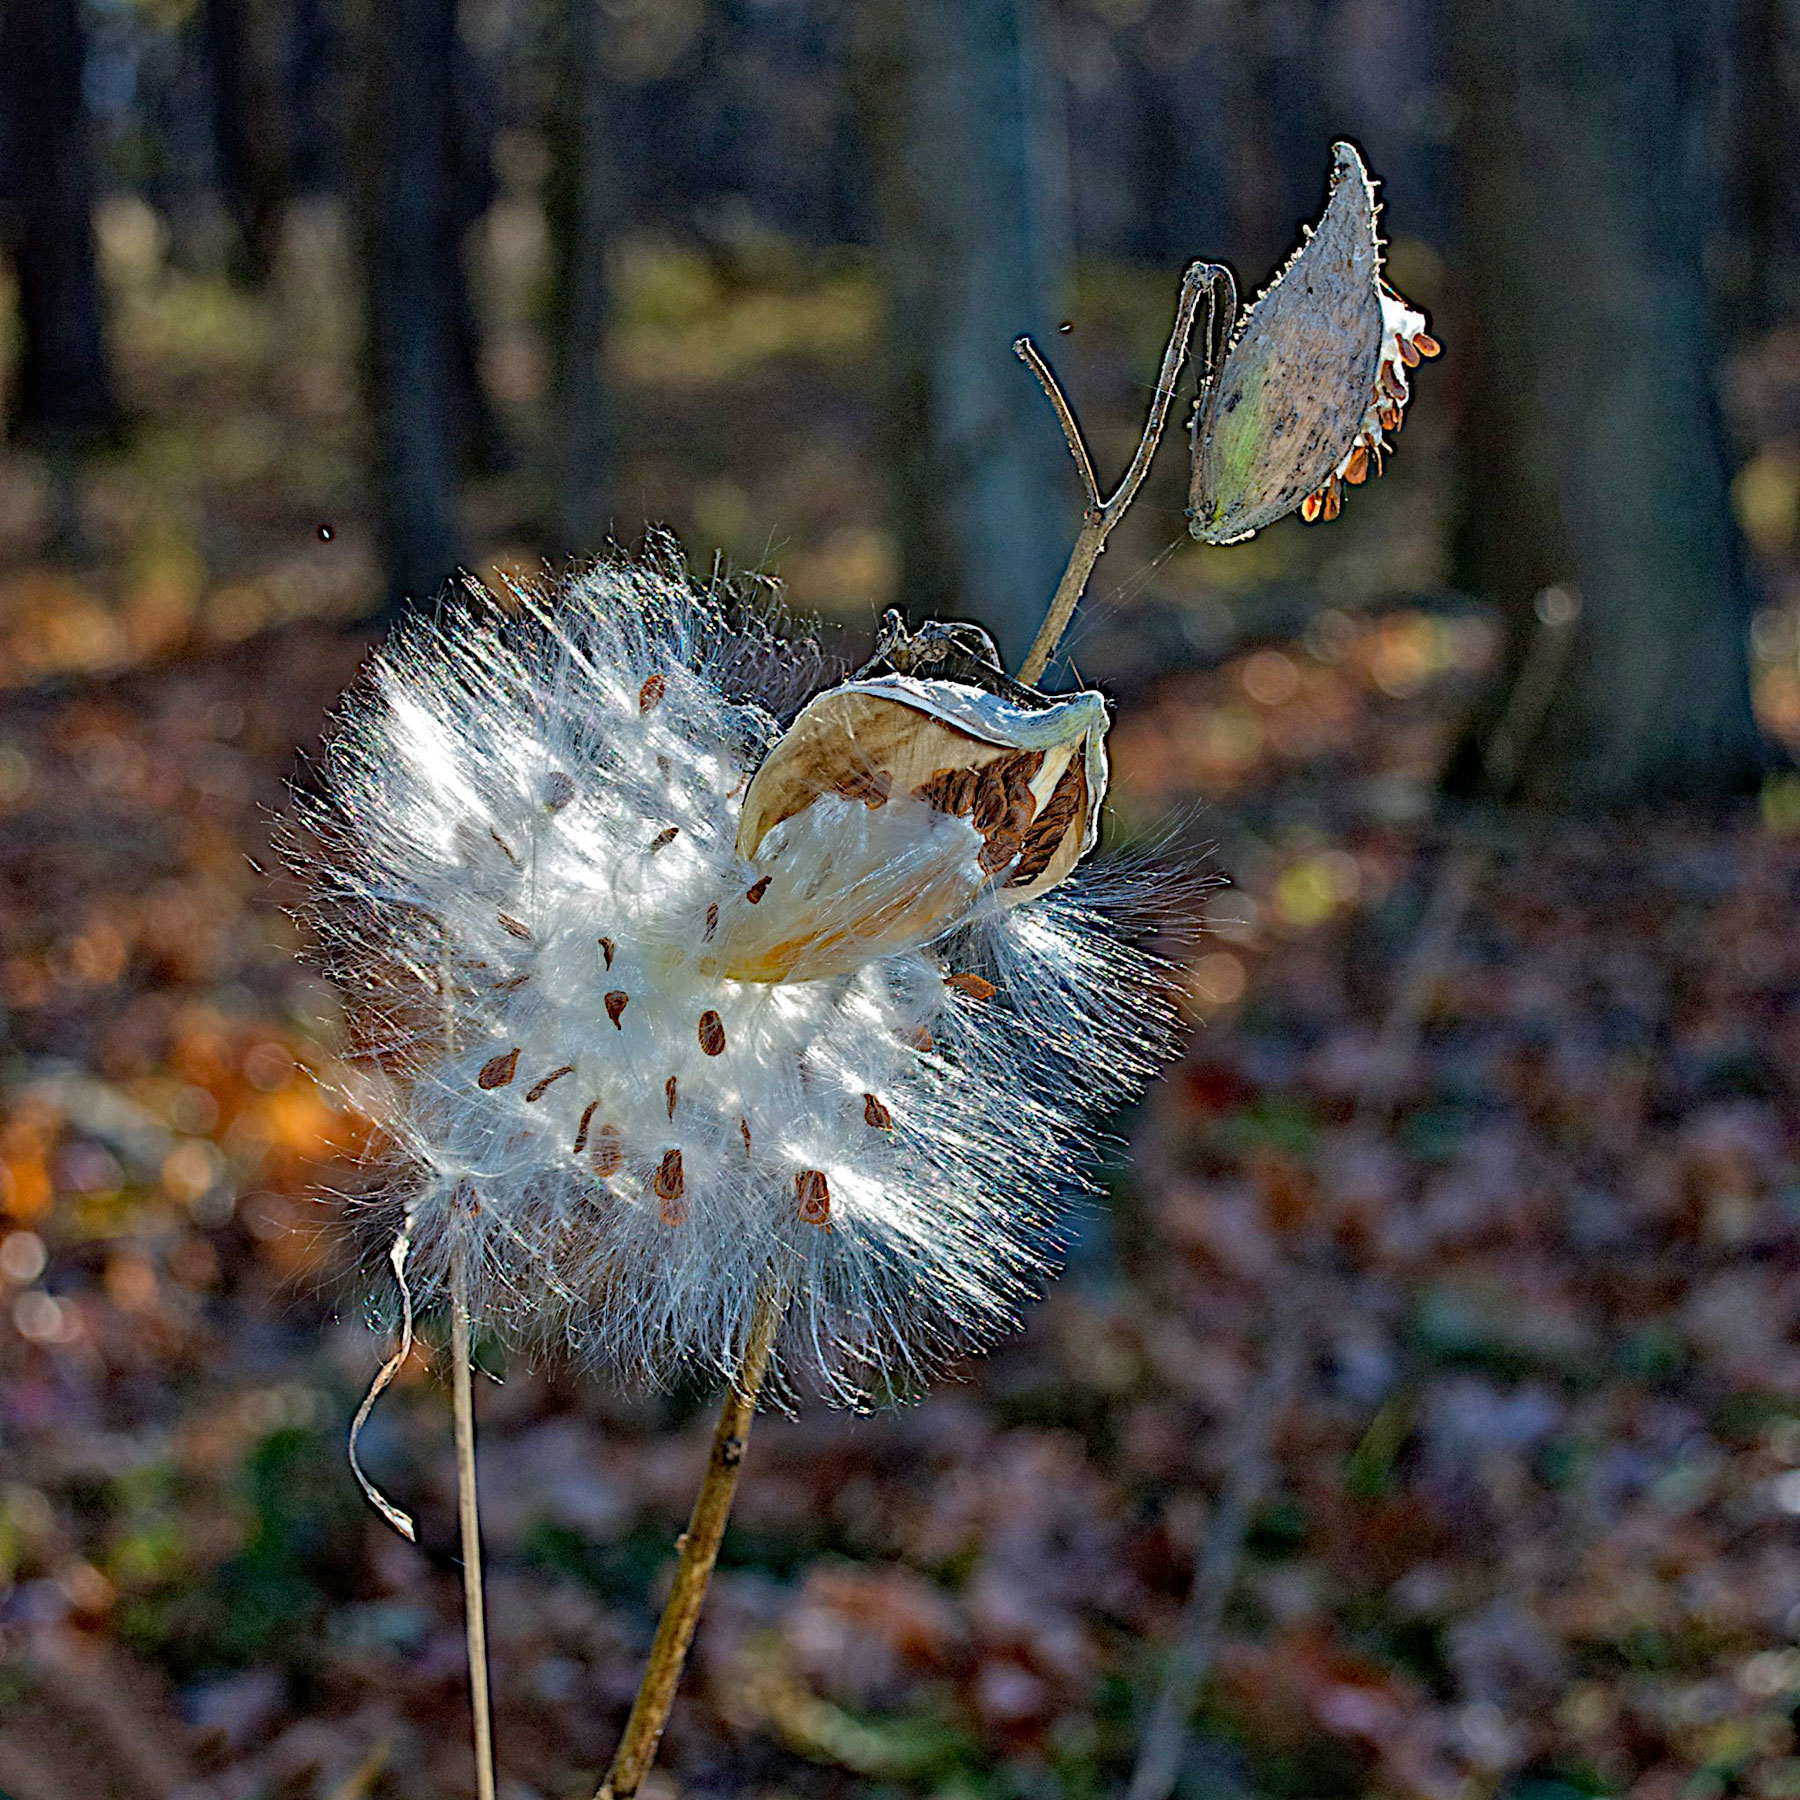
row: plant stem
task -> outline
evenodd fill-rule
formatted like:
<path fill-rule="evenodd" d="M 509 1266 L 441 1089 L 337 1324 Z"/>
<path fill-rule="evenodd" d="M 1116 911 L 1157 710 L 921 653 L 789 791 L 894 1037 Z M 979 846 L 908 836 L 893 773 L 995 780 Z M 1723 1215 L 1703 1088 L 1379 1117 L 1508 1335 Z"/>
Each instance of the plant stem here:
<path fill-rule="evenodd" d="M 1109 497 L 1101 496 L 1090 455 L 1073 411 L 1046 360 L 1028 336 L 1015 341 L 1014 350 L 1039 380 L 1054 409 L 1076 463 L 1086 495 L 1082 527 L 1045 618 L 1019 671 L 1019 679 L 1029 685 L 1039 680 L 1065 632 L 1107 538 L 1130 505 L 1146 475 L 1164 429 L 1186 359 L 1194 323 L 1202 297 L 1210 297 L 1215 307 L 1221 295 L 1233 293 L 1228 272 L 1218 265 L 1196 261 L 1184 272 L 1174 324 L 1164 354 L 1158 381 L 1138 447 L 1115 492 Z M 1217 331 L 1208 329 L 1209 353 Z"/>
<path fill-rule="evenodd" d="M 713 1436 L 706 1472 L 696 1497 L 687 1530 L 678 1542 L 679 1557 L 673 1587 L 664 1608 L 643 1678 L 616 1754 L 595 1800 L 632 1800 L 654 1760 L 682 1673 L 735 1494 L 759 1392 L 767 1371 L 773 1342 L 784 1308 L 784 1298 L 773 1279 L 765 1279 L 757 1298 L 739 1372 L 725 1396 Z"/>
<path fill-rule="evenodd" d="M 474 1423 L 471 1372 L 471 1328 L 465 1248 L 459 1241 L 454 1252 L 452 1267 L 452 1367 L 458 1500 L 465 1606 L 465 1628 L 471 1697 L 478 1800 L 494 1800 L 495 1790 L 479 1517 L 474 1448 Z"/>

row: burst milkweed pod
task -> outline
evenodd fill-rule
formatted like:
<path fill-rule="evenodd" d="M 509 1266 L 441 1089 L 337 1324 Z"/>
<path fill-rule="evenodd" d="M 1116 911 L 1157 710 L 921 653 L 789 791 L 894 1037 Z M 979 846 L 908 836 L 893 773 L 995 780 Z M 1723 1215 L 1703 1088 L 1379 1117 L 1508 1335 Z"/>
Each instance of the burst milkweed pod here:
<path fill-rule="evenodd" d="M 1162 971 L 1108 919 L 1107 889 L 1077 869 L 1096 836 L 1106 784 L 1106 704 L 1096 692 L 1048 698 L 1009 682 L 980 655 L 942 674 L 891 655 L 811 698 L 784 730 L 777 718 L 793 669 L 817 663 L 810 645 L 737 625 L 669 568 L 617 560 L 545 592 L 516 592 L 510 620 L 480 597 L 390 643 L 329 744 L 318 924 L 346 990 L 374 998 L 387 1065 L 400 1071 L 385 1122 L 410 1174 L 385 1209 L 410 1225 L 408 1269 L 416 1287 L 443 1284 L 461 1233 L 476 1319 L 527 1340 L 555 1338 L 620 1376 L 660 1381 L 686 1364 L 733 1373 L 761 1278 L 772 1269 L 788 1296 L 779 1363 L 841 1401 L 884 1397 L 1008 1326 L 1057 1257 L 1059 1208 L 1081 1186 L 1097 1113 L 1142 1083 L 1170 1041 Z M 459 1185 L 480 1196 L 479 1212 L 450 1204 Z"/>

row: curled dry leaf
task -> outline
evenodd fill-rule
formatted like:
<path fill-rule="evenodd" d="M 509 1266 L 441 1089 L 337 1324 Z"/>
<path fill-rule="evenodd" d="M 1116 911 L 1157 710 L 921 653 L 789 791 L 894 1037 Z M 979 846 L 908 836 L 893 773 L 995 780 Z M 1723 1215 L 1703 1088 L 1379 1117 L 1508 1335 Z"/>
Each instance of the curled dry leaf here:
<path fill-rule="evenodd" d="M 1192 425 L 1191 535 L 1213 544 L 1235 543 L 1298 508 L 1308 520 L 1336 517 L 1345 483 L 1355 485 L 1380 470 L 1386 432 L 1397 431 L 1409 391 L 1405 370 L 1439 351 L 1423 319 L 1383 282 L 1374 185 L 1356 148 L 1342 141 L 1335 146 L 1329 198 L 1318 224 L 1238 324 L 1217 368 L 1204 377 Z"/>

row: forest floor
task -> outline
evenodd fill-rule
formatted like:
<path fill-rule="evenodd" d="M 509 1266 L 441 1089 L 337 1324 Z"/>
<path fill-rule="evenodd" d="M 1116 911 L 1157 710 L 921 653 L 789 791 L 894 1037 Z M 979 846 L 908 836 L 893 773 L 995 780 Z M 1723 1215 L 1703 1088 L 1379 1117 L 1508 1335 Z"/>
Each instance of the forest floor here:
<path fill-rule="evenodd" d="M 654 1782 L 657 1794 L 1079 1796 L 1119 1792 L 1276 1317 L 1304 1321 L 1300 1374 L 1267 1431 L 1276 1470 L 1254 1518 L 1181 1779 L 1184 1797 L 1800 1797 L 1800 829 L 1796 790 L 1780 779 L 1736 821 L 1593 827 L 1447 813 L 1433 797 L 1438 767 L 1494 661 L 1493 624 L 1475 610 L 1333 607 L 1293 635 L 1203 668 L 1135 671 L 1113 736 L 1115 838 L 1226 876 L 1186 957 L 1192 1047 L 1133 1118 L 1061 1280 L 1015 1338 L 907 1411 L 761 1421 L 719 1575 Z M 367 649 L 368 553 L 348 447 L 306 410 L 341 408 L 341 356 L 247 410 L 282 335 L 229 295 L 129 282 L 130 231 L 115 223 L 109 256 L 141 318 L 136 448 L 81 489 L 89 561 L 42 554 L 55 472 L 0 463 L 0 1006 L 0 1787 L 18 1800 L 430 1800 L 472 1793 L 443 1359 L 422 1347 L 374 1417 L 366 1458 L 421 1522 L 413 1548 L 363 1505 L 342 1455 L 346 1421 L 383 1351 L 333 1225 L 365 1129 L 337 1098 L 337 1002 L 306 967 L 269 840 L 292 780 Z M 707 1396 L 627 1397 L 485 1347 L 478 1397 L 500 1754 L 507 1800 L 570 1800 L 592 1789 L 624 1716 L 707 1440 Z M 876 529 L 853 516 L 817 536 L 846 559 L 818 580 L 856 618 L 881 597 Z M 1759 624 L 1760 705 L 1778 733 L 1800 722 L 1790 613 Z M 1154 572 L 1191 611 L 1212 605 L 1145 544 L 1099 597 L 1114 618 Z M 665 318 L 636 348 L 657 406 L 700 349 Z M 1409 546 L 1358 590 L 1431 585 L 1432 551 Z M 668 509 L 703 532 L 701 496 L 721 473 L 671 484 Z M 757 343 L 823 332 L 815 298 Z M 502 479 L 474 505 L 529 511 Z"/>

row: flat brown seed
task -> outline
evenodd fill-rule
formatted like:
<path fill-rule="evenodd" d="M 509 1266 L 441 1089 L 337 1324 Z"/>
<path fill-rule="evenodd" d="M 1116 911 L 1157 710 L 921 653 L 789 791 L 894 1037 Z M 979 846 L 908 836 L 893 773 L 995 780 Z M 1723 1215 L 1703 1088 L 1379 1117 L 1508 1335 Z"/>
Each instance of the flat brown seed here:
<path fill-rule="evenodd" d="M 772 882 L 772 876 L 765 876 L 759 879 L 746 891 L 745 898 L 748 903 L 753 905 L 761 903 Z"/>
<path fill-rule="evenodd" d="M 520 859 L 508 843 L 504 840 L 496 829 L 490 827 L 490 836 L 515 869 L 521 867 Z"/>
<path fill-rule="evenodd" d="M 716 1057 L 724 1053 L 726 1046 L 726 1035 L 720 1014 L 715 1010 L 709 1009 L 700 1016 L 698 1027 L 699 1043 L 705 1054 Z"/>
<path fill-rule="evenodd" d="M 887 772 L 861 767 L 846 772 L 838 778 L 835 784 L 835 791 L 844 798 L 861 800 L 871 811 L 885 804 L 891 791 L 892 776 Z"/>
<path fill-rule="evenodd" d="M 803 1170 L 796 1173 L 795 1180 L 799 1217 L 806 1223 L 822 1226 L 828 1223 L 830 1204 L 829 1186 L 824 1172 L 817 1170 Z"/>
<path fill-rule="evenodd" d="M 477 1076 L 478 1086 L 485 1090 L 492 1090 L 510 1084 L 516 1075 L 517 1064 L 521 1053 L 520 1048 L 516 1047 L 509 1051 L 495 1055 L 483 1065 Z"/>
<path fill-rule="evenodd" d="M 639 690 L 639 701 L 640 713 L 646 713 L 658 704 L 664 696 L 666 689 L 666 680 L 662 674 L 656 673 L 646 678 Z"/>
<path fill-rule="evenodd" d="M 604 997 L 603 1003 L 608 1016 L 617 1029 L 622 1030 L 622 1015 L 629 1002 L 629 995 L 621 990 L 615 990 L 607 993 Z"/>
<path fill-rule="evenodd" d="M 983 1000 L 991 998 L 997 991 L 995 984 L 972 972 L 956 972 L 947 977 L 946 985 L 972 999 Z"/>
<path fill-rule="evenodd" d="M 516 918 L 501 912 L 497 918 L 505 930 L 515 937 L 524 940 L 530 940 L 533 934 L 528 926 Z"/>
<path fill-rule="evenodd" d="M 946 785 L 944 810 L 955 816 L 967 816 L 974 806 L 979 783 L 978 773 L 974 769 L 963 768 L 950 771 L 950 777 Z"/>
<path fill-rule="evenodd" d="M 558 770 L 551 773 L 547 779 L 543 804 L 546 811 L 553 814 L 565 809 L 574 799 L 577 789 L 573 777 L 566 772 Z"/>
<path fill-rule="evenodd" d="M 532 1086 L 526 1095 L 526 1103 L 536 1103 L 556 1081 L 573 1072 L 576 1065 L 570 1064 L 561 1067 L 544 1076 Z"/>
<path fill-rule="evenodd" d="M 871 1128 L 887 1130 L 892 1128 L 892 1116 L 890 1111 L 874 1093 L 864 1093 L 864 1113 L 865 1121 Z"/>
<path fill-rule="evenodd" d="M 597 940 L 603 953 L 605 968 L 610 969 L 613 963 L 616 948 L 615 941 L 608 937 L 602 936 Z"/>
<path fill-rule="evenodd" d="M 985 836 L 999 827 L 1007 815 L 1008 807 L 1006 786 L 1003 778 L 991 764 L 979 775 L 971 816 L 971 824 Z"/>
<path fill-rule="evenodd" d="M 668 1202 L 680 1200 L 685 1192 L 685 1182 L 681 1152 L 679 1148 L 669 1148 L 663 1155 L 653 1181 L 654 1191 L 661 1200 Z"/>
<path fill-rule="evenodd" d="M 596 1136 L 591 1158 L 593 1167 L 597 1175 L 604 1177 L 616 1174 L 623 1165 L 622 1134 L 617 1126 L 608 1124 L 602 1126 Z"/>
<path fill-rule="evenodd" d="M 572 1153 L 578 1155 L 586 1148 L 591 1121 L 600 1102 L 596 1099 L 590 1102 L 581 1115 L 576 1136 L 572 1148 Z"/>
<path fill-rule="evenodd" d="M 649 846 L 649 853 L 654 854 L 673 842 L 679 834 L 679 827 L 671 826 L 661 831 Z"/>
<path fill-rule="evenodd" d="M 753 1143 L 751 1130 L 747 1118 L 740 1117 L 740 1129 L 747 1157 L 753 1156 Z"/>
<path fill-rule="evenodd" d="M 978 865 L 985 874 L 996 874 L 1009 866 L 1022 849 L 1022 833 L 997 829 L 987 840 L 977 858 Z"/>
<path fill-rule="evenodd" d="M 705 941 L 711 941 L 716 933 L 719 917 L 719 907 L 717 903 L 710 903 L 707 910 L 704 937 Z"/>
<path fill-rule="evenodd" d="M 1079 762 L 1072 760 L 1042 812 L 1023 838 L 1020 863 L 1008 880 L 1008 887 L 1026 886 L 1045 872 L 1063 843 L 1078 814 L 1085 791 L 1085 782 Z"/>
<path fill-rule="evenodd" d="M 665 1091 L 668 1116 L 672 1119 L 675 1113 L 678 1101 L 678 1078 L 672 1074 L 665 1082 Z"/>

